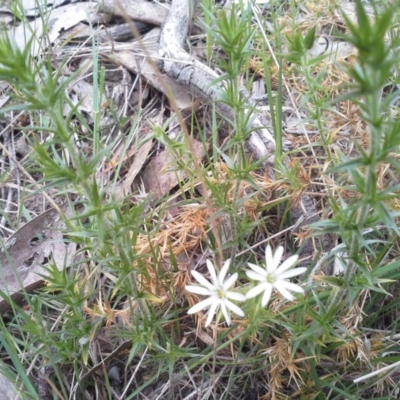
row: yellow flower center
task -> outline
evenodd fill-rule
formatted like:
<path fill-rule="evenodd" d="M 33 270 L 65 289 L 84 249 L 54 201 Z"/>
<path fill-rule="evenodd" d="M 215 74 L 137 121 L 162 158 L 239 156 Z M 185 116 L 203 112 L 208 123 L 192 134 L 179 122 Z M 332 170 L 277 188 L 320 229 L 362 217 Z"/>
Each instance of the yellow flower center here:
<path fill-rule="evenodd" d="M 218 298 L 222 299 L 226 298 L 226 294 L 224 289 L 220 287 L 221 288 L 219 288 L 216 290 Z"/>
<path fill-rule="evenodd" d="M 267 282 L 271 284 L 275 283 L 276 279 L 276 278 L 275 274 L 271 273 L 268 273 L 266 279 Z"/>

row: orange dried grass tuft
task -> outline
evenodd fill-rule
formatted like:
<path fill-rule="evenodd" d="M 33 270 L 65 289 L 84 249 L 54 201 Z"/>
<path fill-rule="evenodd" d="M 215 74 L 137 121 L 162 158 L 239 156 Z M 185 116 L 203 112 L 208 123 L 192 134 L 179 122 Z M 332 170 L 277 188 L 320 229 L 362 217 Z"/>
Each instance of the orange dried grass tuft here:
<path fill-rule="evenodd" d="M 290 345 L 285 337 L 279 338 L 274 337 L 275 341 L 274 345 L 265 351 L 271 366 L 269 373 L 270 380 L 269 383 L 269 392 L 265 397 L 265 399 L 276 399 L 282 396 L 281 390 L 293 380 L 298 388 L 304 385 L 300 372 L 303 371 L 298 364 L 302 363 L 302 359 L 295 359 L 292 354 Z M 290 376 L 286 376 L 288 372 Z"/>

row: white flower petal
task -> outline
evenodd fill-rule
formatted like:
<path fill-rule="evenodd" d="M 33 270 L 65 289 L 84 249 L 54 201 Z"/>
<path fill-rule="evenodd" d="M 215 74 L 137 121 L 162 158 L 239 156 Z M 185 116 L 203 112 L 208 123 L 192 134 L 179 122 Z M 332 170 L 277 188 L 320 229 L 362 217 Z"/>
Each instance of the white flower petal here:
<path fill-rule="evenodd" d="M 275 272 L 282 258 L 284 252 L 284 248 L 281 246 L 279 246 L 276 250 L 274 254 L 273 259 L 271 266 L 267 266 L 268 271 Z"/>
<path fill-rule="evenodd" d="M 218 285 L 218 281 L 215 268 L 213 264 L 210 260 L 207 259 L 206 262 L 206 264 L 210 274 L 212 282 L 214 286 L 214 287 Z"/>
<path fill-rule="evenodd" d="M 202 275 L 198 272 L 194 270 L 192 270 L 191 273 L 194 278 L 203 286 L 207 288 L 212 291 L 214 290 L 214 286 Z"/>
<path fill-rule="evenodd" d="M 209 296 L 209 297 L 190 308 L 188 313 L 192 314 L 208 308 L 206 322 L 205 326 L 210 325 L 213 318 L 220 308 L 223 316 L 229 325 L 231 322 L 231 311 L 236 313 L 240 316 L 244 316 L 244 312 L 235 304 L 228 299 L 242 302 L 246 300 L 246 296 L 229 289 L 233 287 L 238 277 L 238 272 L 228 277 L 227 276 L 231 261 L 229 258 L 224 263 L 218 275 L 214 266 L 210 260 L 206 260 L 207 267 L 209 271 L 212 282 L 209 282 L 206 278 L 196 271 L 192 271 L 193 276 L 201 286 L 195 285 L 187 285 L 186 289 L 194 293 Z M 253 264 L 253 268 L 261 270 L 264 276 L 260 278 L 254 271 L 248 271 L 257 276 L 261 280 L 266 280 L 266 271 Z"/>
<path fill-rule="evenodd" d="M 270 268 L 275 269 L 273 266 L 274 260 L 271 246 L 268 244 L 265 249 L 265 261 L 266 265 L 265 265 L 267 270 L 270 271 Z"/>
<path fill-rule="evenodd" d="M 283 272 L 284 273 L 279 274 L 278 279 L 280 280 L 290 278 L 301 274 L 305 272 L 308 269 L 305 267 L 298 267 L 300 268 L 295 268 L 291 270 Z"/>
<path fill-rule="evenodd" d="M 215 301 L 215 299 L 213 299 L 214 301 L 211 306 L 208 312 L 207 320 L 205 326 L 206 327 L 210 324 L 217 310 L 220 303 L 219 301 Z"/>
<path fill-rule="evenodd" d="M 281 295 L 287 299 L 287 300 L 292 301 L 294 300 L 294 296 L 285 288 L 285 283 L 288 283 L 284 281 L 279 281 L 275 283 L 274 287 L 278 290 Z"/>
<path fill-rule="evenodd" d="M 231 260 L 232 259 L 227 259 L 224 263 L 220 272 L 218 276 L 218 281 L 221 286 L 223 286 L 223 283 L 230 266 Z"/>
<path fill-rule="evenodd" d="M 257 265 L 250 263 L 248 263 L 248 265 L 253 271 L 262 276 L 267 277 L 268 273 L 265 269 L 260 267 Z"/>
<path fill-rule="evenodd" d="M 266 282 L 262 282 L 262 283 L 249 290 L 246 294 L 246 299 L 249 299 L 255 297 L 268 288 L 270 288 L 270 290 L 272 290 L 272 286 L 270 283 Z"/>
<path fill-rule="evenodd" d="M 189 309 L 187 313 L 189 314 L 193 314 L 198 312 L 210 306 L 211 304 L 211 306 L 215 303 L 217 303 L 216 299 L 212 297 L 211 297 L 209 298 L 208 298 L 199 302 Z"/>
<path fill-rule="evenodd" d="M 225 319 L 226 323 L 229 325 L 231 324 L 231 320 L 229 311 L 227 309 L 226 304 L 226 300 L 222 302 L 221 303 L 221 309 Z"/>
<path fill-rule="evenodd" d="M 198 294 L 207 296 L 212 294 L 209 289 L 206 288 L 202 286 L 190 285 L 186 285 L 185 289 L 190 292 Z"/>
<path fill-rule="evenodd" d="M 221 284 L 224 290 L 228 290 L 229 288 L 233 286 L 236 281 L 238 277 L 238 275 L 239 274 L 235 273 L 233 275 L 228 278 L 226 282 Z"/>
<path fill-rule="evenodd" d="M 229 291 L 226 292 L 226 297 L 233 300 L 242 302 L 246 300 L 246 296 L 240 293 Z"/>
<path fill-rule="evenodd" d="M 264 307 L 267 305 L 271 297 L 272 291 L 272 285 L 268 285 L 265 290 L 264 293 L 263 298 L 262 296 L 261 306 Z"/>
<path fill-rule="evenodd" d="M 244 313 L 242 309 L 233 303 L 228 300 L 226 300 L 226 306 L 234 313 L 239 316 L 244 317 Z"/>
<path fill-rule="evenodd" d="M 246 271 L 246 274 L 250 279 L 258 281 L 264 281 L 266 280 L 266 276 L 263 276 L 253 271 Z"/>
<path fill-rule="evenodd" d="M 304 289 L 298 285 L 288 281 L 279 281 L 280 285 L 281 285 L 287 289 L 298 293 L 304 293 Z"/>
<path fill-rule="evenodd" d="M 276 271 L 277 276 L 278 275 L 287 270 L 293 266 L 294 266 L 298 259 L 298 255 L 294 255 L 290 257 L 283 262 Z"/>

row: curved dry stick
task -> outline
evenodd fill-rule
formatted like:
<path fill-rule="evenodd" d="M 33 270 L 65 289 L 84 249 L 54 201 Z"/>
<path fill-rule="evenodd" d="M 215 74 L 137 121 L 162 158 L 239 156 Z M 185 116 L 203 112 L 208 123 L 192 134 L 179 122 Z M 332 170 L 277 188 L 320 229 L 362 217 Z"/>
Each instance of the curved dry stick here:
<path fill-rule="evenodd" d="M 191 17 L 191 8 L 195 7 L 195 2 L 184 0 L 172 0 L 170 11 L 164 23 L 161 28 L 159 52 L 159 56 L 163 58 L 162 66 L 165 73 L 179 83 L 189 88 L 194 95 L 198 96 L 207 101 L 214 101 L 218 110 L 223 116 L 229 120 L 233 120 L 234 116 L 234 110 L 223 102 L 223 86 L 219 83 L 214 83 L 219 76 L 216 72 L 199 61 L 186 52 L 183 47 L 188 33 Z M 265 166 L 272 166 L 274 162 L 275 144 L 274 137 L 262 123 L 257 115 L 254 115 L 252 126 L 254 130 L 249 136 L 246 142 L 248 149 L 257 160 L 265 160 Z"/>

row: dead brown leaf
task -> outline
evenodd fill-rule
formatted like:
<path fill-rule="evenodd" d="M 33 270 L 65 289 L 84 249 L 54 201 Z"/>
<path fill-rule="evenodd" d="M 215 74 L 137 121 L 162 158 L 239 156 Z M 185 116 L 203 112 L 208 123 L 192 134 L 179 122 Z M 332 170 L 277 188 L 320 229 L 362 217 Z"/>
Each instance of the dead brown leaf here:
<path fill-rule="evenodd" d="M 181 168 L 174 170 L 174 165 L 176 165 L 176 159 L 174 154 L 170 150 L 166 149 L 153 158 L 142 175 L 142 179 L 146 192 L 152 192 L 157 198 L 161 198 L 164 196 L 181 181 L 187 178 L 189 174 Z M 192 146 L 194 152 L 193 157 L 200 159 L 204 157 L 205 153 L 205 149 L 203 143 L 193 139 Z M 183 157 L 185 164 L 188 160 Z"/>
<path fill-rule="evenodd" d="M 181 110 L 191 109 L 193 102 L 188 90 L 184 86 L 180 85 L 167 76 L 161 74 L 159 71 L 155 70 L 150 62 L 145 60 L 143 56 L 134 54 L 130 52 L 120 52 L 115 55 L 115 60 L 129 70 L 137 74 L 139 74 L 155 88 L 160 91 L 168 95 L 172 94 L 176 101 L 177 107 Z M 171 93 L 167 93 L 167 88 Z"/>
<path fill-rule="evenodd" d="M 126 175 L 122 185 L 123 191 L 126 194 L 130 193 L 132 184 L 138 173 L 139 173 L 147 159 L 148 155 L 152 148 L 153 144 L 152 140 L 149 140 L 140 147 L 135 157 L 133 162 L 128 171 L 127 175 Z"/>
<path fill-rule="evenodd" d="M 14 30 L 14 39 L 17 46 L 22 50 L 26 48 L 27 43 L 31 42 L 31 54 L 37 56 L 41 50 L 43 52 L 44 42 L 42 39 L 43 34 L 47 31 L 47 44 L 53 43 L 59 36 L 61 32 L 70 28 L 76 25 L 82 21 L 87 21 L 89 15 L 96 15 L 97 2 L 89 2 L 85 3 L 80 3 L 76 5 L 70 4 L 57 8 L 48 11 L 48 16 L 43 15 L 29 23 L 29 29 L 25 22 L 23 22 Z M 53 21 L 47 28 L 47 25 L 49 20 Z"/>
<path fill-rule="evenodd" d="M 46 275 L 46 271 L 43 267 L 44 260 L 52 257 L 53 261 L 60 270 L 70 263 L 71 259 L 75 252 L 76 244 L 73 243 L 66 245 L 63 240 L 63 235 L 60 228 L 62 222 L 56 209 L 49 209 L 24 225 L 11 236 L 0 251 L 0 289 L 7 294 L 16 302 L 20 302 L 23 297 L 23 292 L 29 293 L 44 285 L 44 279 L 39 275 Z M 10 306 L 0 295 L 0 315 L 9 310 Z"/>

